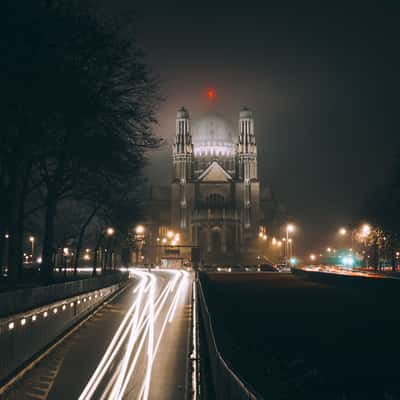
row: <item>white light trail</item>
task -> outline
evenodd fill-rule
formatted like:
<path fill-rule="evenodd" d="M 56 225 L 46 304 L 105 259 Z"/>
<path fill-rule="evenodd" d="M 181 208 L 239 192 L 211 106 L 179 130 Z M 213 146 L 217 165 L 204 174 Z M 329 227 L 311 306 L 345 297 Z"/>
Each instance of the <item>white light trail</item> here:
<path fill-rule="evenodd" d="M 172 275 L 161 291 L 157 292 L 158 283 L 164 281 L 162 274 L 158 276 L 152 273 L 141 270 L 134 270 L 134 274 L 138 277 L 139 283 L 133 291 L 134 301 L 117 330 L 97 368 L 80 396 L 78 400 L 87 400 L 97 398 L 104 399 L 121 400 L 135 388 L 140 388 L 138 399 L 143 400 L 148 400 L 150 391 L 153 365 L 168 322 L 173 320 L 178 305 L 183 295 L 188 288 L 189 274 L 184 271 L 166 270 L 162 272 Z M 141 358 L 146 361 L 138 363 Z M 141 369 L 137 370 L 139 364 Z"/>

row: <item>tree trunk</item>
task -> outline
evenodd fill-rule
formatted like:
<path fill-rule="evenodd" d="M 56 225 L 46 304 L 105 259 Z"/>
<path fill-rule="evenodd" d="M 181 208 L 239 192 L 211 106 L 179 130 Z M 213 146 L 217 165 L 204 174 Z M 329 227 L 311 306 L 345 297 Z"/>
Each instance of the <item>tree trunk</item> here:
<path fill-rule="evenodd" d="M 19 238 L 18 231 L 18 210 L 17 181 L 17 177 L 14 170 L 13 176 L 10 176 L 10 183 L 8 195 L 9 202 L 8 231 L 9 235 L 8 252 L 8 278 L 10 286 L 15 286 L 19 280 L 18 261 L 18 252 L 20 247 L 18 245 Z"/>
<path fill-rule="evenodd" d="M 43 251 L 41 271 L 41 278 L 43 283 L 48 284 L 52 283 L 53 277 L 53 264 L 54 242 L 54 226 L 56 214 L 57 204 L 57 197 L 55 192 L 50 188 L 48 188 L 46 203 L 46 211 L 44 229 Z"/>
<path fill-rule="evenodd" d="M 74 277 L 78 276 L 77 275 L 77 271 L 80 255 L 82 248 L 83 239 L 87 228 L 90 223 L 95 215 L 99 208 L 97 205 L 92 211 L 82 226 L 80 230 L 80 231 L 76 248 L 76 254 L 74 260 Z"/>
<path fill-rule="evenodd" d="M 4 277 L 3 276 L 3 272 L 6 264 L 6 249 L 8 245 L 8 243 L 6 237 L 7 231 L 5 227 L 5 225 L 1 225 L 0 228 L 0 278 Z M 3 223 L 3 221 L 0 222 L 1 223 Z"/>
<path fill-rule="evenodd" d="M 101 245 L 102 239 L 102 235 L 100 234 L 95 247 L 94 251 L 93 266 L 93 270 L 92 275 L 95 276 L 97 275 L 97 270 L 99 255 L 99 249 Z"/>

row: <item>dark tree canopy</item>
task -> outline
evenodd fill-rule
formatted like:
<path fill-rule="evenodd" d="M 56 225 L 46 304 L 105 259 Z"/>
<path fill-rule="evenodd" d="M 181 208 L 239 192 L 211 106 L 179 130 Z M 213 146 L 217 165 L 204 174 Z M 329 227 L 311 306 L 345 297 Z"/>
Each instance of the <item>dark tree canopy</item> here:
<path fill-rule="evenodd" d="M 6 0 L 3 9 L 0 32 L 0 49 L 2 56 L 0 67 L 2 133 L 0 143 L 0 185 L 4 195 L 1 201 L 1 237 L 6 232 L 10 232 L 10 248 L 9 255 L 10 277 L 17 280 L 21 262 L 21 242 L 24 232 L 26 204 L 35 200 L 43 210 L 43 279 L 50 282 L 55 248 L 55 222 L 58 204 L 68 198 L 84 202 L 92 219 L 99 210 L 113 214 L 112 208 L 136 191 L 128 185 L 135 184 L 145 162 L 145 152 L 158 146 L 159 141 L 153 134 L 156 107 L 160 99 L 157 93 L 157 83 L 151 75 L 142 52 L 132 37 L 126 37 L 123 27 L 112 21 L 102 19 L 84 2 L 66 0 L 48 1 L 20 1 Z"/>

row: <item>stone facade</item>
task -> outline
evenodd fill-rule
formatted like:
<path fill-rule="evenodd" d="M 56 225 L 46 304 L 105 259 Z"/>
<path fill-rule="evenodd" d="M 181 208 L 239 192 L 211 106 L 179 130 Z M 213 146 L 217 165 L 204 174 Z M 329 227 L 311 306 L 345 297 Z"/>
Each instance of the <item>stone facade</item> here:
<path fill-rule="evenodd" d="M 250 257 L 259 233 L 261 216 L 260 209 L 260 186 L 257 169 L 257 149 L 252 112 L 245 107 L 240 111 L 237 130 L 235 131 L 226 120 L 217 113 L 211 112 L 192 122 L 188 111 L 183 107 L 177 112 L 176 125 L 176 134 L 173 146 L 173 177 L 171 187 L 171 218 L 172 228 L 181 232 L 185 243 L 199 246 L 203 263 L 210 264 L 236 262 Z"/>

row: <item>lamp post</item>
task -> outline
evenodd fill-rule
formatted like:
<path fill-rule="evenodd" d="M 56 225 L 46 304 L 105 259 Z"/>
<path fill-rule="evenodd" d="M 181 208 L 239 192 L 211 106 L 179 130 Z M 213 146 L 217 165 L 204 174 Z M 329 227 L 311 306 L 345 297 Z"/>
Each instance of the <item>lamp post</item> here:
<path fill-rule="evenodd" d="M 145 229 L 143 225 L 139 225 L 135 227 L 135 234 L 136 254 L 136 264 L 139 265 L 139 264 L 142 260 L 142 250 L 144 242 L 144 237 Z"/>
<path fill-rule="evenodd" d="M 348 230 L 347 228 L 343 227 L 341 227 L 338 232 L 340 236 L 346 237 L 349 233 L 350 231 L 350 241 L 351 243 L 350 248 L 353 249 L 354 249 L 354 235 L 356 230 L 354 229 L 352 229 Z"/>
<path fill-rule="evenodd" d="M 285 245 L 286 249 L 285 253 L 286 259 L 286 264 L 288 264 L 290 258 L 289 253 L 289 248 L 290 244 L 289 239 L 289 234 L 294 232 L 295 228 L 293 224 L 289 223 L 286 226 L 286 238 Z"/>
<path fill-rule="evenodd" d="M 111 241 L 112 243 L 112 237 L 113 237 L 115 233 L 115 229 L 112 227 L 108 227 L 106 230 L 106 234 L 108 238 L 108 249 L 106 249 L 107 253 L 105 259 L 105 269 L 107 269 L 107 264 L 108 264 L 110 271 L 113 267 L 113 255 Z"/>
<path fill-rule="evenodd" d="M 288 246 L 288 254 L 289 260 L 293 255 L 293 240 L 292 238 L 288 238 L 287 242 Z"/>
<path fill-rule="evenodd" d="M 30 235 L 29 240 L 31 244 L 31 257 L 32 265 L 34 261 L 34 257 L 35 241 L 35 237 Z"/>

